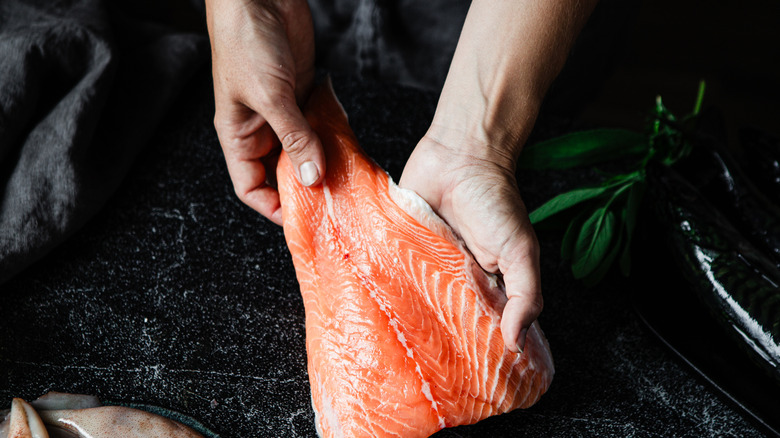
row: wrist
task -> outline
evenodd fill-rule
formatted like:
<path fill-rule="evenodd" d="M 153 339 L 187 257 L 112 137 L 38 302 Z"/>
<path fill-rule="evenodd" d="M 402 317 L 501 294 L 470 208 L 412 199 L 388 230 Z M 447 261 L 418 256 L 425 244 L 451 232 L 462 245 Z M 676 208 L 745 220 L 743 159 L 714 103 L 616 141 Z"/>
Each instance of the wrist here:
<path fill-rule="evenodd" d="M 488 177 L 500 184 L 514 184 L 514 159 L 502 149 L 475 143 L 448 131 L 437 139 L 430 135 L 430 131 L 418 143 L 407 163 L 399 183 L 401 187 L 412 189 L 430 204 L 435 211 L 447 220 L 452 219 L 453 209 L 453 192 L 466 181 L 476 176 Z M 448 143 L 441 142 L 445 137 L 457 139 Z"/>
<path fill-rule="evenodd" d="M 596 0 L 531 0 L 509 1 L 475 0 L 470 7 L 437 108 L 433 123 L 427 135 L 439 143 L 457 147 L 459 151 L 469 156 L 492 158 L 509 155 L 513 166 L 533 126 L 543 98 L 550 84 L 564 64 L 569 48 Z"/>
<path fill-rule="evenodd" d="M 487 95 L 475 89 L 469 90 L 464 87 L 450 87 L 448 83 L 442 93 L 433 121 L 425 136 L 434 143 L 445 146 L 459 160 L 469 160 L 488 161 L 512 171 L 528 136 L 533 128 L 543 95 L 532 91 L 521 92 L 516 88 L 510 91 L 500 91 Z"/>

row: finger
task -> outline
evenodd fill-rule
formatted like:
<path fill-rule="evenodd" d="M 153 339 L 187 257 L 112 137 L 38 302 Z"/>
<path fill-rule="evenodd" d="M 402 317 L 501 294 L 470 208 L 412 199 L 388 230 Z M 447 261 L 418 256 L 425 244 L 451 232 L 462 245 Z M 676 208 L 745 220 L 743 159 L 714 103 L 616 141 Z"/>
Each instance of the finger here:
<path fill-rule="evenodd" d="M 215 125 L 231 179 L 236 193 L 240 200 L 273 222 L 282 225 L 281 210 L 278 192 L 267 184 L 267 168 L 261 160 L 272 151 L 275 137 L 271 129 L 262 117 L 253 112 L 249 113 L 247 108 L 237 103 L 218 100 L 215 118 Z"/>
<path fill-rule="evenodd" d="M 275 147 L 268 155 L 264 156 L 261 160 L 266 169 L 277 169 L 279 158 L 280 158 L 281 148 Z M 270 186 L 278 189 L 278 182 L 276 172 L 272 172 L 266 171 L 266 183 Z"/>
<path fill-rule="evenodd" d="M 525 345 L 526 332 L 542 311 L 543 303 L 541 291 L 538 244 L 534 234 L 532 230 L 529 235 L 516 238 L 505 252 L 506 256 L 499 259 L 499 267 L 504 276 L 505 287 L 508 300 L 504 309 L 501 324 L 502 335 L 506 346 L 512 352 L 522 352 Z"/>
<path fill-rule="evenodd" d="M 281 206 L 278 191 L 266 183 L 266 171 L 260 160 L 249 160 L 237 158 L 233 156 L 226 156 L 226 161 L 229 173 L 234 184 L 234 189 L 240 200 L 276 224 L 283 225 L 281 213 Z"/>
<path fill-rule="evenodd" d="M 259 109 L 268 122 L 279 139 L 283 148 L 290 158 L 300 183 L 306 186 L 313 186 L 321 183 L 324 177 L 326 168 L 324 153 L 320 140 L 308 123 L 296 103 L 294 91 L 289 85 L 279 87 L 277 92 L 271 94 L 264 102 Z"/>

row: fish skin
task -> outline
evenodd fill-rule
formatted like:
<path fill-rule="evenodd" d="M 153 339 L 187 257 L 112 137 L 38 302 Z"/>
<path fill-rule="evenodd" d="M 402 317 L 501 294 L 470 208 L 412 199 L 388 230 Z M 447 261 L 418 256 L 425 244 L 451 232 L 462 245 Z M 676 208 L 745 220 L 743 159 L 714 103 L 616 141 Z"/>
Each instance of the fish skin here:
<path fill-rule="evenodd" d="M 695 143 L 690 155 L 676 163 L 674 167 L 716 208 L 725 215 L 729 222 L 757 248 L 761 251 L 780 269 L 780 206 L 775 205 L 768 196 L 755 185 L 761 172 L 746 173 L 727 148 L 727 135 L 723 115 L 716 110 L 712 109 L 701 113 L 696 121 L 697 130 L 692 138 Z"/>
<path fill-rule="evenodd" d="M 141 410 L 119 406 L 104 406 L 81 409 L 55 410 L 40 411 L 39 415 L 45 424 L 66 430 L 79 437 L 100 438 L 118 437 L 133 438 L 203 438 L 202 435 L 182 424 L 164 417 Z"/>
<path fill-rule="evenodd" d="M 744 128 L 739 130 L 739 140 L 742 152 L 742 163 L 750 176 L 761 189 L 762 193 L 772 200 L 776 206 L 780 206 L 780 137 L 774 136 L 767 132 L 754 128 Z"/>
<path fill-rule="evenodd" d="M 48 438 L 49 436 L 45 428 L 41 419 L 34 409 L 26 402 L 19 398 L 12 399 L 12 406 L 9 417 L 9 423 L 7 427 L 7 438 Z M 4 438 L 6 435 L 0 434 Z"/>
<path fill-rule="evenodd" d="M 89 395 L 65 393 L 51 391 L 31 402 L 30 405 L 39 411 L 48 410 L 82 409 L 102 406 L 97 396 Z"/>
<path fill-rule="evenodd" d="M 97 397 L 88 395 L 50 392 L 28 404 L 23 399 L 13 398 L 12 408 L 6 418 L 0 418 L 0 438 L 46 438 L 50 436 L 63 437 L 106 438 L 113 437 L 136 438 L 203 438 L 203 436 L 186 425 L 154 413 L 134 408 L 119 406 L 101 406 Z"/>
<path fill-rule="evenodd" d="M 445 427 L 474 423 L 486 417 L 533 405 L 549 387 L 555 370 L 548 344 L 537 322 L 531 325 L 523 354 L 512 353 L 504 346 L 499 319 L 506 299 L 502 286 L 484 272 L 446 224 L 415 193 L 399 188 L 360 148 L 329 82 L 316 88 L 305 107 L 306 118 L 323 143 L 328 165 L 323 185 L 304 190 L 297 181 L 289 158 L 282 152 L 276 171 L 282 208 L 285 235 L 294 263 L 306 311 L 308 368 L 317 430 L 322 437 L 426 437 Z"/>
<path fill-rule="evenodd" d="M 780 272 L 767 257 L 738 231 L 719 210 L 712 205 L 686 180 L 675 170 L 652 162 L 647 173 L 654 210 L 666 237 L 671 254 L 684 277 L 723 331 L 734 340 L 747 356 L 769 376 L 780 384 L 780 293 Z"/>

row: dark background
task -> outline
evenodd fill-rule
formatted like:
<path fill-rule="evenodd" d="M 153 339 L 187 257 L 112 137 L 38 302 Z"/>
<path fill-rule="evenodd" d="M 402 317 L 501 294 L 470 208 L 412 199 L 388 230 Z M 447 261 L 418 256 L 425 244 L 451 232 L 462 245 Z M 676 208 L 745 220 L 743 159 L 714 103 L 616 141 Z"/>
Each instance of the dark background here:
<path fill-rule="evenodd" d="M 208 68 L 196 75 L 108 205 L 81 230 L 52 253 L 0 287 L 0 401 L 16 396 L 31 399 L 49 390 L 97 394 L 107 400 L 145 403 L 168 407 L 198 419 L 222 436 L 312 436 L 314 432 L 305 361 L 303 308 L 281 230 L 241 204 L 233 193 L 212 124 L 213 109 Z M 764 433 L 670 353 L 643 326 L 631 306 L 630 293 L 648 293 L 635 281 L 612 276 L 603 286 L 588 290 L 576 282 L 558 256 L 559 232 L 540 232 L 545 310 L 540 321 L 553 349 L 557 373 L 550 390 L 535 407 L 486 420 L 475 426 L 444 430 L 440 436 L 634 436 L 760 436 Z M 708 80 L 706 103 L 725 109 L 731 130 L 749 123 L 778 132 L 778 6 L 771 2 L 748 2 L 736 9 L 725 4 L 662 1 L 644 3 L 635 15 L 633 30 L 623 36 L 626 45 L 603 84 L 591 84 L 595 97 L 577 116 L 551 110 L 541 116 L 532 142 L 584 126 L 620 126 L 641 128 L 657 94 L 662 94 L 672 111 L 687 112 L 692 106 L 699 78 Z M 343 75 L 333 80 L 362 146 L 397 179 L 414 142 L 424 133 L 435 106 L 436 94 Z M 529 172 L 518 176 L 526 203 L 533 208 L 558 192 L 598 178 L 594 171 L 564 173 Z"/>
<path fill-rule="evenodd" d="M 643 117 L 652 105 L 656 95 L 661 95 L 672 111 L 684 113 L 692 109 L 699 81 L 707 81 L 705 104 L 715 105 L 724 111 L 732 135 L 741 126 L 755 126 L 776 133 L 780 132 L 780 30 L 777 25 L 780 14 L 780 4 L 772 1 L 754 0 L 739 3 L 696 1 L 677 2 L 665 1 L 643 1 L 636 14 L 634 27 L 625 37 L 628 45 L 594 101 L 580 115 L 582 120 L 603 125 L 642 128 Z"/>

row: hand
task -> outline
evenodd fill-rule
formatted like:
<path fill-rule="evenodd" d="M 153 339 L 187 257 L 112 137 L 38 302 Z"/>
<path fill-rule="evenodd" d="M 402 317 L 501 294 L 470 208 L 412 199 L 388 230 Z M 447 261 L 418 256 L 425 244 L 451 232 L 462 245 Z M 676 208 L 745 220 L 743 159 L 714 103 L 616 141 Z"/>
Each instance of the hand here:
<path fill-rule="evenodd" d="M 524 0 L 514 1 L 472 0 L 430 129 L 418 145 L 407 163 L 399 185 L 417 192 L 459 233 L 477 261 L 487 272 L 502 273 L 508 299 L 502 315 L 501 328 L 506 348 L 517 353 L 524 347 L 526 331 L 541 312 L 543 304 L 540 288 L 539 247 L 514 178 L 515 164 L 533 126 L 546 90 L 563 65 L 570 47 L 597 0 Z"/>
<path fill-rule="evenodd" d="M 417 146 L 404 169 L 399 186 L 416 191 L 459 234 L 482 268 L 489 272 L 503 274 L 508 300 L 503 313 L 501 328 L 505 344 L 511 351 L 522 351 L 525 341 L 525 332 L 541 312 L 543 304 L 540 286 L 539 257 L 539 246 L 516 184 L 513 158 L 487 148 L 475 149 L 489 152 L 481 157 L 462 152 L 462 147 L 442 144 L 426 136 Z"/>
<path fill-rule="evenodd" d="M 305 186 L 320 184 L 325 173 L 325 159 L 320 141 L 303 116 L 298 104 L 304 98 L 311 87 L 314 75 L 314 51 L 313 26 L 306 0 L 267 1 L 207 0 L 207 20 L 211 42 L 216 113 L 214 122 L 236 193 L 242 201 L 277 224 L 282 225 L 281 209 L 278 191 L 267 182 L 275 180 L 275 168 L 274 149 L 280 142 L 298 171 L 298 179 Z"/>

